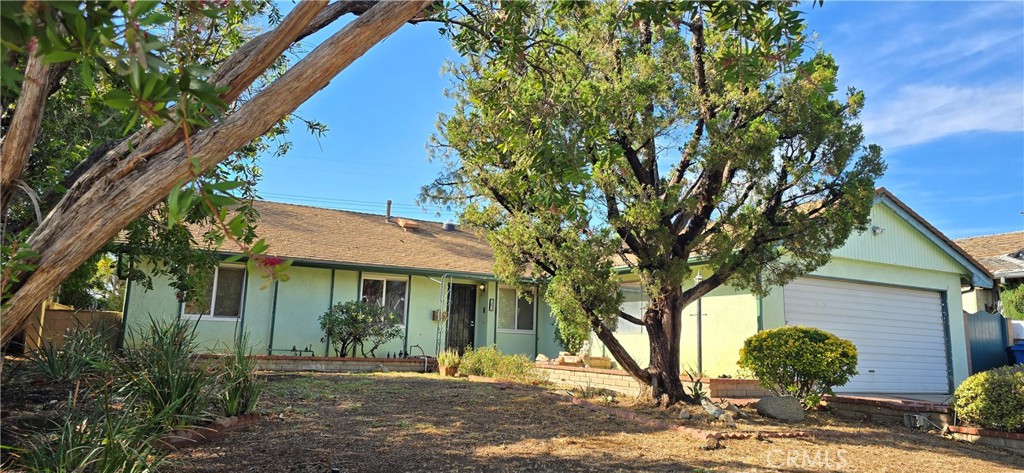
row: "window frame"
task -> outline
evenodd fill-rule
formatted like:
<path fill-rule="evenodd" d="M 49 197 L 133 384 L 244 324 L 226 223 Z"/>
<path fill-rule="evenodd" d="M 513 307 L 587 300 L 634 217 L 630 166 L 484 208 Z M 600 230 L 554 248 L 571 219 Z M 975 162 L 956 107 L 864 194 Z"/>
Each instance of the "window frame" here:
<path fill-rule="evenodd" d="M 219 264 L 214 268 L 212 290 L 209 313 L 205 314 L 196 314 L 186 313 L 186 303 L 180 303 L 180 311 L 179 318 L 182 320 L 189 320 L 193 321 L 198 320 L 224 322 L 237 322 L 243 319 L 244 309 L 247 293 L 248 272 L 246 265 L 234 264 Z M 219 275 L 221 267 L 242 270 L 242 287 L 240 292 L 239 309 L 238 315 L 234 316 L 214 315 L 216 308 L 216 303 L 218 290 Z"/>
<path fill-rule="evenodd" d="M 401 320 L 396 326 L 404 328 L 408 323 L 410 280 L 408 275 L 387 274 L 379 273 L 363 273 L 360 278 L 359 283 L 359 291 L 358 300 L 362 301 L 366 280 L 374 280 L 383 281 L 382 294 L 382 306 L 386 306 L 387 288 L 388 281 L 400 282 L 405 283 L 406 287 L 403 297 L 403 309 L 404 313 Z"/>
<path fill-rule="evenodd" d="M 520 334 L 535 334 L 537 329 L 538 303 L 537 292 L 534 288 L 527 291 L 533 294 L 532 303 L 533 307 L 532 328 L 527 330 L 517 328 L 513 329 L 501 328 L 500 321 L 500 311 L 502 303 L 501 289 L 510 289 L 515 291 L 515 306 L 513 309 L 514 320 L 518 325 L 518 316 L 519 302 L 522 298 L 520 294 L 525 291 L 520 290 L 512 286 L 506 285 L 499 285 L 497 291 L 497 298 L 495 312 L 495 325 L 497 333 Z"/>
<path fill-rule="evenodd" d="M 645 335 L 647 334 L 646 326 L 633 324 L 620 317 L 616 317 L 615 323 L 615 327 L 611 332 L 617 336 L 622 335 L 626 336 Z M 641 295 L 645 295 L 646 291 L 643 285 L 638 282 L 632 282 L 620 284 L 620 294 L 623 286 L 635 287 L 639 289 Z M 641 312 L 644 312 L 649 306 L 650 302 L 649 298 L 644 297 L 639 301 Z M 637 326 L 638 327 L 637 331 L 620 331 L 619 329 L 624 323 Z M 639 318 L 643 319 L 643 314 L 641 313 Z M 618 310 L 623 310 L 621 304 Z"/>

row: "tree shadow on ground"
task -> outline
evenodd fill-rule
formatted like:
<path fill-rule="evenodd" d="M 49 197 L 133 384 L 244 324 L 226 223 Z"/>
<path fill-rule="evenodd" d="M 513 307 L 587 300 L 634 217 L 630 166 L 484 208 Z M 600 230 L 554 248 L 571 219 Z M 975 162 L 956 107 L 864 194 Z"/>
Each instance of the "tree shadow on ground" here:
<path fill-rule="evenodd" d="M 879 443 L 879 439 L 844 438 L 761 442 L 754 440 L 726 440 L 724 450 L 701 451 L 702 442 L 687 435 L 595 413 L 547 393 L 545 388 L 525 385 L 501 385 L 440 378 L 436 375 L 383 374 L 319 375 L 273 375 L 260 408 L 270 413 L 258 425 L 217 442 L 180 451 L 171 457 L 173 471 L 282 471 L 323 473 L 335 467 L 343 471 L 695 471 L 707 470 L 750 471 L 782 469 L 786 471 L 822 471 L 823 464 L 811 457 L 780 467 L 791 450 L 816 452 L 847 448 L 862 460 L 872 460 L 869 453 L 857 454 L 858 450 Z M 952 456 L 973 454 L 954 445 L 922 445 L 920 433 L 909 432 L 885 442 L 887 448 L 899 450 L 910 459 L 910 452 L 940 449 Z M 1020 469 L 1024 462 L 984 457 L 991 452 L 979 451 L 973 457 Z M 767 456 L 775 448 L 785 455 Z"/>

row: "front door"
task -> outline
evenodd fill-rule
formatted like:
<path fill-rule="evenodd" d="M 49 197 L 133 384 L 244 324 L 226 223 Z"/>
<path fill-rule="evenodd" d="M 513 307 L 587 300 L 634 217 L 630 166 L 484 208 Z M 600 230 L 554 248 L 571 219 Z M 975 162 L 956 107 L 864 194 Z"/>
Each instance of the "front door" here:
<path fill-rule="evenodd" d="M 477 289 L 475 285 L 463 284 L 451 284 L 451 299 L 450 303 L 446 347 L 456 349 L 461 354 L 468 348 L 472 348 L 474 343 L 476 302 Z"/>

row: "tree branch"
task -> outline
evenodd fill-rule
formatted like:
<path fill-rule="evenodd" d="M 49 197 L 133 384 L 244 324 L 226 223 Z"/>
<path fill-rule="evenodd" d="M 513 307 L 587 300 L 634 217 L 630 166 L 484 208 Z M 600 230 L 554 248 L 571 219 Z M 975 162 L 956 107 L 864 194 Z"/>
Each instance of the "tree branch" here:
<path fill-rule="evenodd" d="M 406 2 L 381 2 L 329 38 L 238 110 L 219 123 L 194 135 L 191 141 L 191 155 L 187 155 L 184 144 L 179 142 L 160 152 L 148 154 L 147 158 L 123 161 L 110 154 L 91 168 L 48 216 L 28 241 L 29 246 L 40 253 L 37 266 L 10 300 L 10 307 L 3 317 L 0 339 L 9 340 L 36 306 L 70 273 L 129 223 L 168 195 L 171 189 L 191 175 L 192 165 L 190 159 L 198 159 L 200 168 L 207 169 L 226 158 L 236 149 L 260 135 L 326 85 L 336 75 L 373 46 L 391 34 L 428 5 L 430 1 Z M 287 18 L 272 32 L 267 44 L 273 46 L 265 58 L 254 58 L 243 63 L 245 71 L 254 64 L 273 62 L 323 8 L 323 3 L 303 2 L 294 8 Z M 248 85 L 234 81 L 240 90 Z"/>
<path fill-rule="evenodd" d="M 46 63 L 41 55 L 36 54 L 38 47 L 35 43 L 29 47 L 27 62 L 19 98 L 9 128 L 0 142 L 0 196 L 0 215 L 6 214 L 7 207 L 12 195 L 15 181 L 21 179 L 42 123 L 46 100 L 50 90 L 49 75 L 50 66 Z"/>

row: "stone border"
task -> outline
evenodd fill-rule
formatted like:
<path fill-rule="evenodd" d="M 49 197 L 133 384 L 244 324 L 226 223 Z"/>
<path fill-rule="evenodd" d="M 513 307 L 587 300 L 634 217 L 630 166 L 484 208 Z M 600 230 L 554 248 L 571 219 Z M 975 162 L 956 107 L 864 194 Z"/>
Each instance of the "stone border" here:
<path fill-rule="evenodd" d="M 966 426 L 955 426 L 951 425 L 946 427 L 946 431 L 955 439 L 972 443 L 978 443 L 986 445 L 1005 448 L 1018 454 L 1024 455 L 1024 433 L 1007 432 Z"/>
<path fill-rule="evenodd" d="M 751 432 L 747 431 L 727 432 L 708 430 L 678 425 L 649 417 L 631 410 L 597 405 L 578 397 L 572 397 L 571 401 L 573 405 L 577 405 L 596 412 L 612 416 L 648 427 L 672 430 L 689 435 L 698 440 L 704 442 L 702 448 L 709 449 L 720 448 L 722 440 L 788 438 L 816 438 L 854 436 L 862 437 L 868 435 L 860 433 L 856 434 L 815 430 L 779 431 Z"/>
<path fill-rule="evenodd" d="M 934 402 L 927 401 L 905 400 L 893 400 L 853 396 L 833 395 L 824 395 L 823 400 L 830 403 L 834 402 L 841 403 L 874 406 L 897 410 L 904 412 L 927 412 L 947 414 L 952 414 L 953 410 L 950 406 Z"/>
<path fill-rule="evenodd" d="M 282 355 L 251 355 L 247 357 L 256 361 L 257 369 L 261 371 L 277 371 L 350 372 L 396 371 L 407 372 L 428 372 L 437 371 L 436 359 L 429 357 L 425 363 L 423 358 L 367 358 L 345 357 L 294 356 Z M 209 354 L 201 354 L 197 357 L 204 359 L 218 359 L 227 355 Z"/>
<path fill-rule="evenodd" d="M 550 381 L 582 388 L 596 388 L 605 389 L 627 395 L 636 396 L 642 391 L 639 383 L 623 370 L 578 367 L 539 362 L 535 366 L 547 374 Z M 760 386 L 759 381 L 754 379 L 722 378 L 702 378 L 701 382 L 708 391 L 708 397 L 719 399 L 755 399 L 772 395 L 769 391 Z M 683 383 L 689 383 L 688 379 L 683 379 Z"/>
<path fill-rule="evenodd" d="M 237 416 L 219 418 L 206 425 L 174 430 L 161 437 L 154 445 L 158 449 L 166 452 L 180 449 L 186 447 L 191 447 L 224 437 L 230 432 L 243 430 L 257 423 L 262 416 L 257 413 L 250 413 Z"/>

